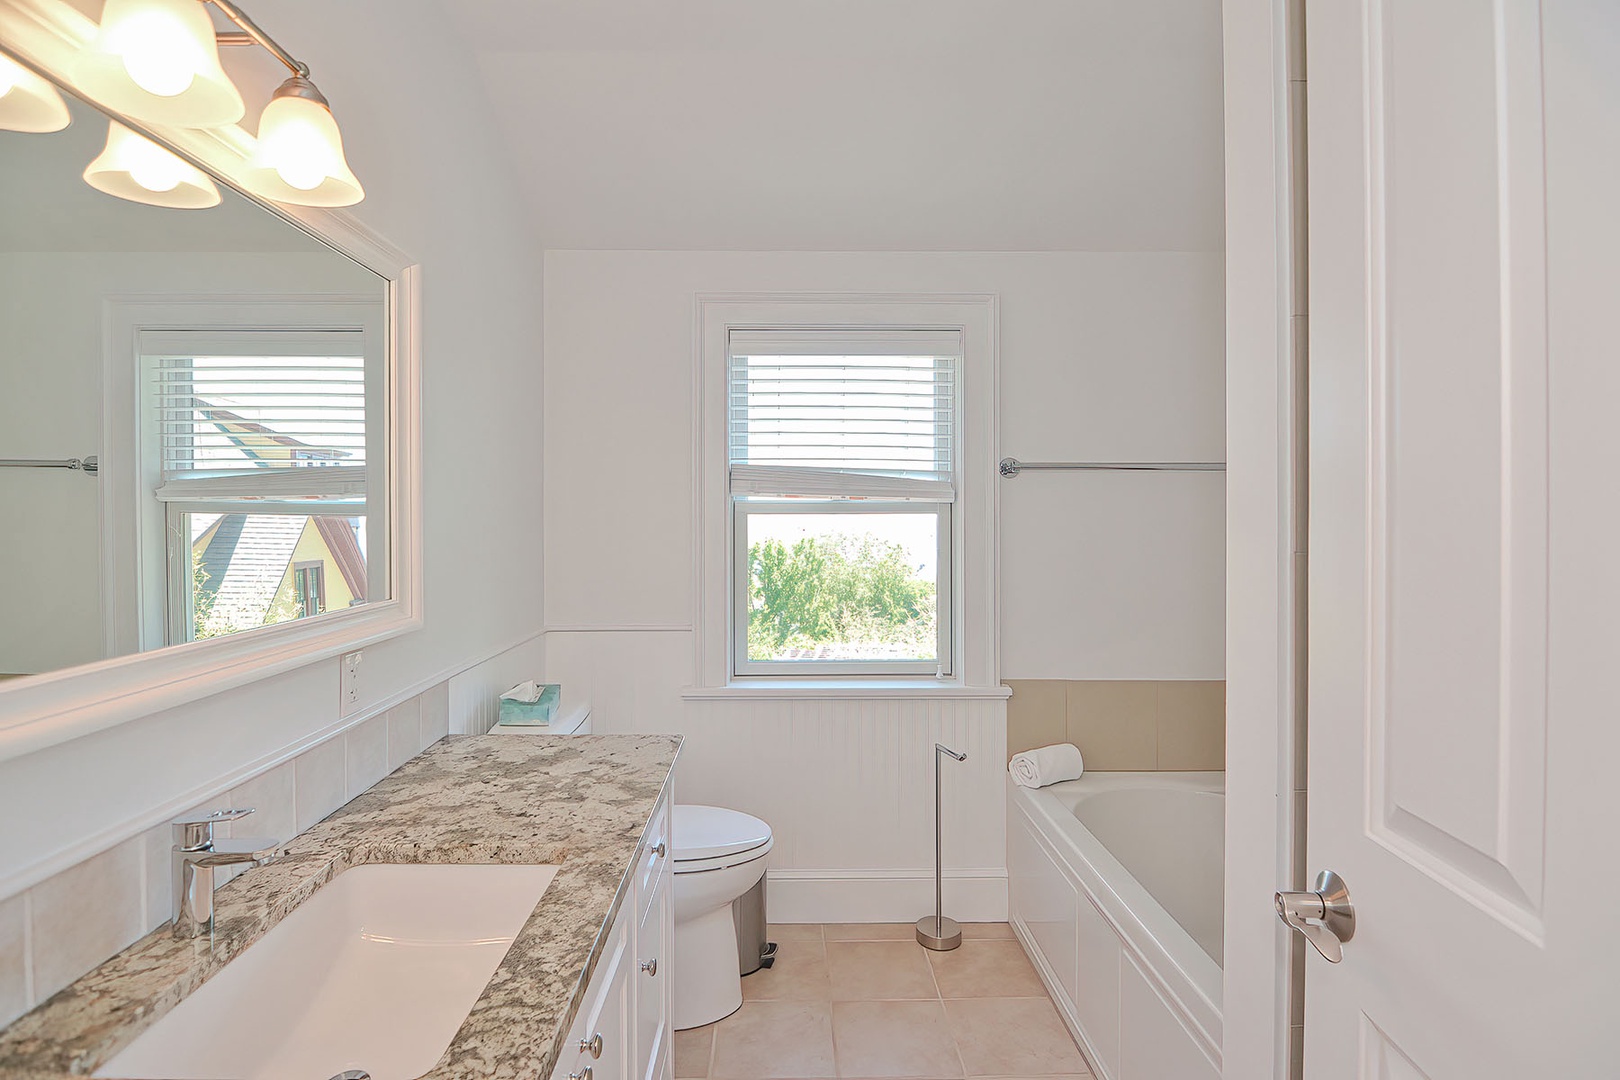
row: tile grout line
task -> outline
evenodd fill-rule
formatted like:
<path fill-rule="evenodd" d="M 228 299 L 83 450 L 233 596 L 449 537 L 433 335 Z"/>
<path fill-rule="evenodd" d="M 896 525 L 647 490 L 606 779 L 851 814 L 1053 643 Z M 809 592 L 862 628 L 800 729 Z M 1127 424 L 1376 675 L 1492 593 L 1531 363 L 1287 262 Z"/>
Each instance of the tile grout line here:
<path fill-rule="evenodd" d="M 933 962 L 932 950 L 925 950 L 929 955 L 925 957 L 940 1005 L 940 1013 L 944 1017 L 947 1030 L 950 1034 L 953 1050 L 957 1057 L 960 1073 L 965 1079 L 968 1075 L 965 1060 L 956 1031 L 950 1020 L 942 989 L 939 985 L 936 968 Z M 966 938 L 957 947 L 966 946 Z"/>

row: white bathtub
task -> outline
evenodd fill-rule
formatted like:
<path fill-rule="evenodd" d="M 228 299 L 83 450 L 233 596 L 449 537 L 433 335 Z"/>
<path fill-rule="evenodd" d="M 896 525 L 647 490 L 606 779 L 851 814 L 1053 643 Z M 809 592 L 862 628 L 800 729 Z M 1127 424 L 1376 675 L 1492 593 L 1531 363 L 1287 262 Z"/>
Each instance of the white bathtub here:
<path fill-rule="evenodd" d="M 1097 1073 L 1106 1080 L 1219 1080 L 1221 1055 L 1221 952 L 1223 919 L 1224 773 L 1094 773 L 1074 781 L 1032 791 L 1009 783 L 1008 850 L 1010 920 Z"/>

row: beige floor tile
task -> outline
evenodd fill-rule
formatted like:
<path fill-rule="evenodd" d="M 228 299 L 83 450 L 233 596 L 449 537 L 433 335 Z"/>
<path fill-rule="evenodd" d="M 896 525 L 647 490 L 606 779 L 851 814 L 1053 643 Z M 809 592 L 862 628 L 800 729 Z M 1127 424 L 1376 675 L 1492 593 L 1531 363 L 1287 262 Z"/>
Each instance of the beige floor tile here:
<path fill-rule="evenodd" d="M 819 1078 L 836 1076 L 830 1004 L 823 1002 L 789 1002 L 755 1001 L 744 1003 L 740 1010 L 715 1025 L 715 1042 L 710 1076 L 727 1080 L 773 1080 L 780 1077 Z"/>
<path fill-rule="evenodd" d="M 1087 1072 L 1081 1073 L 1059 1074 L 1039 1077 L 1039 1080 L 1095 1080 L 1094 1074 Z M 974 1080 L 1030 1080 L 1026 1077 L 997 1076 L 999 1077 L 975 1077 Z"/>
<path fill-rule="evenodd" d="M 850 940 L 915 940 L 915 923 L 861 923 L 859 924 L 826 924 L 823 928 L 825 937 L 827 941 Z"/>
<path fill-rule="evenodd" d="M 768 924 L 767 929 L 767 939 L 775 942 L 808 940 L 819 941 L 823 940 L 823 932 L 820 924 Z"/>
<path fill-rule="evenodd" d="M 709 1075 L 714 1039 L 714 1025 L 675 1032 L 673 1048 L 674 1058 L 674 1075 L 678 1078 L 705 1078 Z"/>
<path fill-rule="evenodd" d="M 824 944 L 819 940 L 788 940 L 779 942 L 775 961 L 772 967 L 761 969 L 741 979 L 744 1000 L 801 1000 L 824 1001 L 832 1000 Z"/>
<path fill-rule="evenodd" d="M 1014 935 L 1010 924 L 1005 922 L 968 922 L 960 924 L 964 940 L 977 939 L 1013 939 Z"/>
<path fill-rule="evenodd" d="M 968 1075 L 975 1077 L 1003 1076 L 1042 1077 L 1086 1072 L 1086 1065 L 1050 999 L 1043 997 L 1016 999 L 971 999 L 946 1001 L 944 1006 Z"/>
<path fill-rule="evenodd" d="M 930 952 L 928 956 L 941 997 L 948 998 L 1037 997 L 1046 995 L 1046 990 L 1018 941 L 998 940 L 965 940 L 959 948 L 945 952 Z"/>
<path fill-rule="evenodd" d="M 937 1078 L 961 1076 L 961 1066 L 942 1003 L 935 1001 L 853 1001 L 833 1004 L 833 1028 L 840 1075 L 868 1077 L 916 1077 Z"/>
<path fill-rule="evenodd" d="M 938 992 L 922 947 L 914 941 L 828 941 L 825 946 L 833 1000 L 865 1000 L 937 999 Z"/>

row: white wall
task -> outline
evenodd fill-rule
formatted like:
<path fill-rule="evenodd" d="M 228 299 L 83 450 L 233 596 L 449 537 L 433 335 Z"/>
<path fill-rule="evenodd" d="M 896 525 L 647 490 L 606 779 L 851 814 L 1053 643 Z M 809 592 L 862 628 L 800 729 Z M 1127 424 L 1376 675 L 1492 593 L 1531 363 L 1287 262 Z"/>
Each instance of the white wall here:
<path fill-rule="evenodd" d="M 360 691 L 367 707 L 419 692 L 534 635 L 539 630 L 542 589 L 539 552 L 541 269 L 536 249 L 525 233 L 476 77 L 436 5 L 357 0 L 336 5 L 317 0 L 262 0 L 252 13 L 313 67 L 340 120 L 351 162 L 369 192 L 354 214 L 423 265 L 425 629 L 367 649 Z M 171 809 L 205 802 L 337 728 L 338 662 L 333 659 L 0 764 L 0 895 L 10 894 L 156 823 Z"/>
<path fill-rule="evenodd" d="M 690 625 L 693 617 L 692 424 L 692 325 L 694 293 L 734 291 L 992 292 L 1001 294 L 1001 452 L 1026 459 L 1222 460 L 1224 452 L 1223 268 L 1219 253 L 920 254 L 795 254 L 553 251 L 547 253 L 547 625 Z M 1215 475 L 1025 474 L 1001 483 L 1002 678 L 1219 679 L 1223 674 L 1223 482 Z"/>
<path fill-rule="evenodd" d="M 947 864 L 957 869 L 957 900 L 979 918 L 1003 917 L 1005 708 L 1001 701 L 738 701 L 683 698 L 680 689 L 694 684 L 693 295 L 729 291 L 992 292 L 1001 295 L 1001 451 L 1030 459 L 1222 459 L 1222 267 L 1219 253 L 909 254 L 550 251 L 546 256 L 546 562 L 548 676 L 592 695 L 600 727 L 685 732 L 679 798 L 737 806 L 770 820 L 780 840 L 772 859 L 772 918 L 906 918 L 926 909 L 931 861 L 931 749 L 934 739 L 963 742 L 971 760 L 948 774 Z M 1008 678 L 1219 679 L 1223 674 L 1223 485 L 1219 476 L 1063 475 L 1002 481 L 1001 676 Z"/>
<path fill-rule="evenodd" d="M 384 295 L 384 283 L 361 267 L 330 252 L 29 252 L 0 253 L 0 324 L 7 329 L 0 343 L 0 374 L 7 391 L 0 399 L 0 457 L 63 458 L 99 455 L 103 466 L 134 448 L 106 445 L 102 421 L 104 301 L 114 295 L 305 293 Z M 0 620 L 0 673 L 38 673 L 104 658 L 106 608 L 101 591 L 100 479 L 54 470 L 0 470 L 0 502 L 9 507 L 8 527 L 0 533 L 0 594 L 5 614 Z"/>

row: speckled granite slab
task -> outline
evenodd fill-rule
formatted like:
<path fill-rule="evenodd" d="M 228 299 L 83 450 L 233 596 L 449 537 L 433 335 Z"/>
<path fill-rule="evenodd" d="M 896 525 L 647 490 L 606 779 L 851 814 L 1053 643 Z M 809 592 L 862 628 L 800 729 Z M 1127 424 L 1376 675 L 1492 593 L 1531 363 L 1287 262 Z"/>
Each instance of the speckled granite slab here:
<path fill-rule="evenodd" d="M 291 842 L 284 860 L 249 872 L 219 889 L 214 938 L 179 942 L 163 926 L 87 974 L 0 1033 L 0 1080 L 37 1080 L 92 1073 L 337 874 L 365 863 L 490 863 L 558 865 L 557 874 L 434 1071 L 431 1080 L 547 1080 L 600 953 L 600 936 L 622 903 L 650 816 L 667 783 L 681 740 L 677 735 L 606 735 L 558 737 L 454 737 L 437 744 Z"/>

